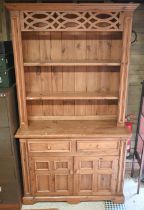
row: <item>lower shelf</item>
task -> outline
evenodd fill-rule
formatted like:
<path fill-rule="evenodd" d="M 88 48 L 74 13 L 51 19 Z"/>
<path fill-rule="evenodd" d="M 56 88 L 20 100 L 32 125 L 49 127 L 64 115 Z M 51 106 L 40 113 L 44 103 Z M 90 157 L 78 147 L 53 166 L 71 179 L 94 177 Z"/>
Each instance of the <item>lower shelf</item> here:
<path fill-rule="evenodd" d="M 118 93 L 116 92 L 91 92 L 87 93 L 83 92 L 59 92 L 57 93 L 48 94 L 46 93 L 28 93 L 26 99 L 29 100 L 66 100 L 95 100 L 93 99 L 100 100 L 117 100 L 118 98 Z"/>

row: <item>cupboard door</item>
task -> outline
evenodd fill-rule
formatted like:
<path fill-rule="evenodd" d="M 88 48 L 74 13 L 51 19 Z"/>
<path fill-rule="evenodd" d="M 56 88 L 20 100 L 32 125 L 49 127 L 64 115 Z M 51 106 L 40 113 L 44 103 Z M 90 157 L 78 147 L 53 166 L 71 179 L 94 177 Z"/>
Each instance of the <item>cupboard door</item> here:
<path fill-rule="evenodd" d="M 54 185 L 54 192 L 58 195 L 68 195 L 72 194 L 73 188 L 73 158 L 71 157 L 56 157 L 58 158 L 54 158 L 53 163 L 53 167 Z"/>
<path fill-rule="evenodd" d="M 33 182 L 32 189 L 34 195 L 50 195 L 52 193 L 53 189 L 53 178 L 51 173 L 52 169 L 52 165 L 50 160 L 46 158 L 35 157 L 37 158 L 32 158 L 32 162 L 31 163 L 32 169 L 31 178 Z"/>
<path fill-rule="evenodd" d="M 75 165 L 74 176 L 74 184 L 75 182 L 74 188 L 76 194 L 79 195 L 93 195 L 96 190 L 95 188 L 97 184 L 97 176 L 96 172 L 98 161 L 96 158 L 92 157 L 76 157 L 75 160 L 74 167 Z"/>
<path fill-rule="evenodd" d="M 98 163 L 98 170 L 97 174 L 98 174 L 97 188 L 97 192 L 100 194 L 105 194 L 103 195 L 110 194 L 114 194 L 116 192 L 116 188 L 118 180 L 118 167 L 119 163 L 117 155 L 112 157 L 103 157 L 99 158 Z"/>
<path fill-rule="evenodd" d="M 34 157 L 33 156 L 31 166 L 32 164 L 32 172 L 31 174 L 34 185 L 33 188 L 33 194 L 40 195 L 72 195 L 73 185 L 73 158 L 71 157 L 44 157 Z"/>
<path fill-rule="evenodd" d="M 102 158 L 94 157 L 76 157 L 75 160 L 74 181 L 75 185 L 74 190 L 77 195 L 92 195 L 103 194 L 107 195 L 112 194 L 116 191 L 116 185 L 118 169 L 118 158 L 116 157 L 106 157 Z"/>

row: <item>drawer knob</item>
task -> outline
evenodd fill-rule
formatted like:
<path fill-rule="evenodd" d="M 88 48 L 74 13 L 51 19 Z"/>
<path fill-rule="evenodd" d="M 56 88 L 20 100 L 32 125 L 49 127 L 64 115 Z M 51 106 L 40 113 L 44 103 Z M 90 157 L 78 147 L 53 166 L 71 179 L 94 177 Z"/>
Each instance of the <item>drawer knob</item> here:
<path fill-rule="evenodd" d="M 49 150 L 51 150 L 51 146 L 48 145 L 47 148 Z"/>

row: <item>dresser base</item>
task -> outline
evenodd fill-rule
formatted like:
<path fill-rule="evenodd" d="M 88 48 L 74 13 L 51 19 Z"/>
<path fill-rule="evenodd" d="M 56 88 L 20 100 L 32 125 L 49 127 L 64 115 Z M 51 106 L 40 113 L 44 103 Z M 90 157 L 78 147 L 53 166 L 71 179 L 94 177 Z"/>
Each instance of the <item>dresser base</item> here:
<path fill-rule="evenodd" d="M 105 195 L 107 196 L 101 195 L 97 196 L 43 196 L 27 197 L 23 197 L 23 204 L 30 204 L 28 205 L 33 204 L 39 202 L 65 202 L 63 201 L 70 203 L 70 204 L 74 204 L 85 201 L 104 201 L 111 200 L 112 202 L 117 204 L 124 203 L 124 197 L 123 195 L 111 196 Z"/>

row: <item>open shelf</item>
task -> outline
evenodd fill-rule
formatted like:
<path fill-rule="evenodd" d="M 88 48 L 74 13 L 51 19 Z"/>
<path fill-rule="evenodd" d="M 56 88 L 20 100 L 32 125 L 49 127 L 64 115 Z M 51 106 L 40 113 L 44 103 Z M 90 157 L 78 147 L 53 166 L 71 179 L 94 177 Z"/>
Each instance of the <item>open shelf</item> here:
<path fill-rule="evenodd" d="M 102 60 L 57 60 L 41 61 L 25 62 L 24 61 L 24 66 L 120 66 L 120 60 L 112 60 L 104 59 Z"/>
<path fill-rule="evenodd" d="M 53 93 L 49 94 L 45 93 L 28 93 L 26 99 L 29 100 L 66 100 L 94 100 L 92 99 L 101 100 L 117 100 L 118 98 L 118 93 L 112 92 L 85 92 L 58 92 L 60 93 L 56 92 L 58 93 Z"/>

